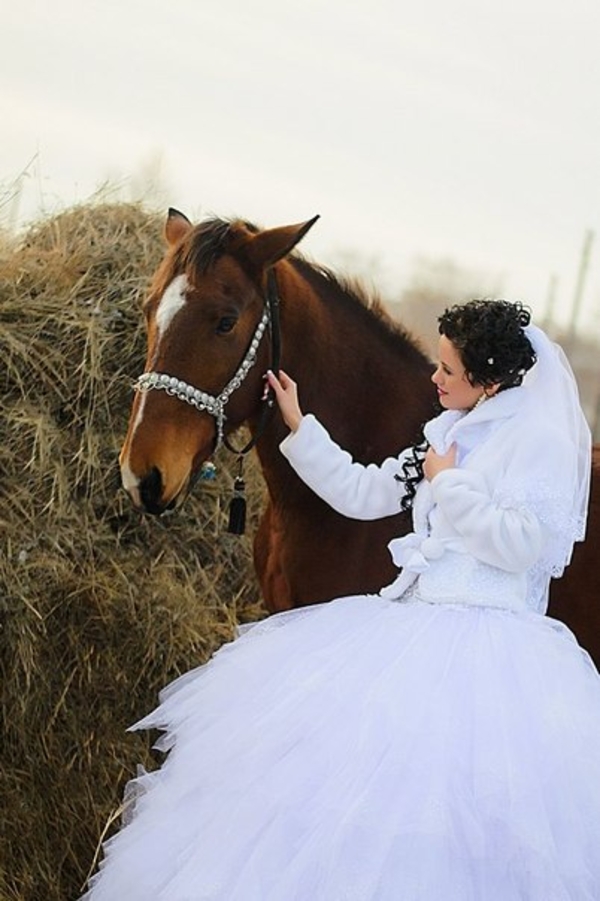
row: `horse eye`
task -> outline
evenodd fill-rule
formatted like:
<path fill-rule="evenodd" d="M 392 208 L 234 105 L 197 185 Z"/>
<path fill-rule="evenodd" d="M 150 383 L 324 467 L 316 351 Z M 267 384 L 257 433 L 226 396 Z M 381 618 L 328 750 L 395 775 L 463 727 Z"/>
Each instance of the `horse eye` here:
<path fill-rule="evenodd" d="M 230 332 L 235 326 L 237 322 L 237 317 L 233 316 L 223 316 L 219 321 L 216 328 L 216 334 L 225 334 Z"/>

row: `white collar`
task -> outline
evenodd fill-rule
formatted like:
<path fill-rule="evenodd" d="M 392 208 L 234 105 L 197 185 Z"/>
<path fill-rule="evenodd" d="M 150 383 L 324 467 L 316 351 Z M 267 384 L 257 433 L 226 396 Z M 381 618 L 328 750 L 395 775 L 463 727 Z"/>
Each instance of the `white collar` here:
<path fill-rule="evenodd" d="M 488 399 L 478 406 L 469 411 L 446 410 L 425 425 L 424 434 L 430 445 L 439 453 L 445 453 L 453 443 L 472 448 L 477 441 L 484 440 L 495 426 L 515 415 L 521 405 L 522 397 L 522 389 L 518 387 L 508 389 Z"/>

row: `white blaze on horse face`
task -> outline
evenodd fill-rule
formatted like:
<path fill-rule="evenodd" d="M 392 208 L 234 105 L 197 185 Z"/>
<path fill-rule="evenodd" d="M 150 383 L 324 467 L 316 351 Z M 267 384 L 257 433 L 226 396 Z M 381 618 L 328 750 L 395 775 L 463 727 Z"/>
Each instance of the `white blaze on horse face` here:
<path fill-rule="evenodd" d="M 158 341 L 164 336 L 169 326 L 178 312 L 186 303 L 186 291 L 188 284 L 186 275 L 182 274 L 174 279 L 166 289 L 160 301 L 156 312 L 155 319 L 158 332 Z"/>
<path fill-rule="evenodd" d="M 156 345 L 154 351 L 155 359 L 160 349 L 160 342 L 176 315 L 186 304 L 186 291 L 188 284 L 186 274 L 180 274 L 167 287 L 158 305 L 155 316 L 155 320 L 157 331 Z M 142 393 L 135 418 L 131 430 L 132 440 L 143 419 L 146 400 L 146 393 Z"/>
<path fill-rule="evenodd" d="M 186 304 L 186 291 L 188 284 L 187 277 L 183 274 L 175 278 L 166 289 L 159 303 L 155 316 L 155 320 L 157 331 L 157 337 L 155 353 L 159 350 L 161 340 L 164 336 L 176 315 Z M 139 488 L 140 478 L 130 468 L 128 456 L 121 461 L 121 474 L 123 487 L 127 490 L 136 505 L 140 505 Z M 145 407 L 147 398 L 146 393 L 142 393 L 139 401 L 135 419 L 131 427 L 131 441 L 135 440 L 135 435 L 143 420 Z"/>
<path fill-rule="evenodd" d="M 133 473 L 128 463 L 127 459 L 123 459 L 121 463 L 121 479 L 123 488 L 128 492 L 135 506 L 137 507 L 141 506 L 141 500 L 139 490 L 140 479 Z"/>

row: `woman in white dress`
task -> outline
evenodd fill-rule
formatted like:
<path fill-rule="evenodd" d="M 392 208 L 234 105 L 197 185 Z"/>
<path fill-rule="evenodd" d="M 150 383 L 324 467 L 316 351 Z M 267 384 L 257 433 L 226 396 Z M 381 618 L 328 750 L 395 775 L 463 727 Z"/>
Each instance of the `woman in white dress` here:
<path fill-rule="evenodd" d="M 600 897 L 600 677 L 565 626 L 544 616 L 550 577 L 561 574 L 584 530 L 589 487 L 590 437 L 567 360 L 518 303 L 476 301 L 449 309 L 440 319 L 439 363 L 433 377 L 444 412 L 425 426 L 426 447 L 411 448 L 377 466 L 354 463 L 312 415 L 302 415 L 294 382 L 284 373 L 268 376 L 290 432 L 281 448 L 295 470 L 324 500 L 345 515 L 370 520 L 412 506 L 414 532 L 389 544 L 400 576 L 377 595 L 348 597 L 270 617 L 221 649 L 209 663 L 183 676 L 163 691 L 160 707 L 134 727 L 164 730 L 160 747 L 169 753 L 161 769 L 135 780 L 136 800 L 132 819 L 105 846 L 105 857 L 85 897 L 91 901 L 487 901 L 598 901 Z"/>

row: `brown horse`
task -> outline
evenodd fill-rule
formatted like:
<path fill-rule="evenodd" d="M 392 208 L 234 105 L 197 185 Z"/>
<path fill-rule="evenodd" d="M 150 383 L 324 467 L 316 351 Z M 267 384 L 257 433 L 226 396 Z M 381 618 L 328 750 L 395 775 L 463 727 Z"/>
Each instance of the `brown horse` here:
<path fill-rule="evenodd" d="M 253 436 L 270 498 L 254 540 L 255 564 L 266 605 L 271 612 L 314 603 L 349 594 L 375 592 L 395 576 L 386 545 L 391 538 L 409 530 L 406 514 L 366 523 L 348 520 L 331 510 L 301 482 L 277 448 L 287 431 L 277 411 L 269 418 L 264 416 L 263 373 L 274 362 L 268 352 L 280 317 L 283 367 L 299 381 L 303 408 L 314 412 L 327 426 L 334 439 L 361 462 L 379 462 L 419 439 L 422 424 L 434 413 L 434 394 L 430 379 L 432 364 L 413 340 L 358 289 L 291 252 L 315 221 L 261 231 L 240 221 L 209 220 L 195 227 L 180 213 L 170 209 L 165 230 L 168 248 L 144 307 L 148 333 L 146 371 L 140 379 L 121 456 L 123 483 L 138 508 L 157 514 L 181 504 L 200 466 L 230 432 L 247 422 Z M 551 614 L 567 623 L 596 659 L 600 660 L 599 568 L 593 558 L 593 537 L 577 550 L 566 576 L 552 587 Z M 593 483 L 590 537 L 600 530 L 599 477 Z M 268 271 L 275 271 L 280 303 L 268 294 Z"/>

